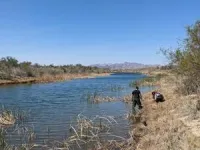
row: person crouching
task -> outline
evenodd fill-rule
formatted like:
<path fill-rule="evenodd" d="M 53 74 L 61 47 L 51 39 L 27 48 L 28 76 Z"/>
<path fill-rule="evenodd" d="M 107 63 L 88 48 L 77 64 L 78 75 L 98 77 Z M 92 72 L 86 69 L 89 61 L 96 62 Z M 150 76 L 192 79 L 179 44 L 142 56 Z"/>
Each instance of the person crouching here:
<path fill-rule="evenodd" d="M 160 102 L 164 102 L 165 101 L 164 96 L 160 93 L 156 91 L 153 91 L 152 94 L 153 98 L 157 103 Z"/>

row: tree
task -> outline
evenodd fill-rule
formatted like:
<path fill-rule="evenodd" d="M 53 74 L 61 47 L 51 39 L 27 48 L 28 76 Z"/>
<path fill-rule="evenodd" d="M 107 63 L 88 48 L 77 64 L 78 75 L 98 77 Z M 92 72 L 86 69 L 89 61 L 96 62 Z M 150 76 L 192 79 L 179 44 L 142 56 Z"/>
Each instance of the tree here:
<path fill-rule="evenodd" d="M 200 78 L 199 74 L 200 70 L 200 21 L 197 21 L 195 24 L 186 28 L 187 33 L 187 37 L 182 41 L 182 46 L 174 50 L 161 50 L 163 53 L 168 59 L 170 64 L 176 67 L 176 70 L 175 70 L 179 75 L 184 76 L 184 78 L 183 82 L 185 86 L 184 88 L 187 89 L 188 94 L 196 92 L 200 86 Z"/>
<path fill-rule="evenodd" d="M 4 58 L 1 58 L 1 63 L 3 63 L 7 65 L 9 67 L 17 67 L 18 65 L 18 60 L 12 57 L 8 56 Z"/>

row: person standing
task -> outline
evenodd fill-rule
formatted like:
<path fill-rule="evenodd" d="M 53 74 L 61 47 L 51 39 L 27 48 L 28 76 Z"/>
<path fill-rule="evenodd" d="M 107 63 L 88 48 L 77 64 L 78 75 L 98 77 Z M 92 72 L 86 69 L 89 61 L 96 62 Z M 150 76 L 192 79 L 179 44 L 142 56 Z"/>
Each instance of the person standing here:
<path fill-rule="evenodd" d="M 139 108 L 140 109 L 144 108 L 143 107 L 141 103 L 142 96 L 138 86 L 136 86 L 136 88 L 132 93 L 132 103 L 133 101 L 132 106 L 132 110 L 135 111 L 135 108 L 137 104 Z"/>

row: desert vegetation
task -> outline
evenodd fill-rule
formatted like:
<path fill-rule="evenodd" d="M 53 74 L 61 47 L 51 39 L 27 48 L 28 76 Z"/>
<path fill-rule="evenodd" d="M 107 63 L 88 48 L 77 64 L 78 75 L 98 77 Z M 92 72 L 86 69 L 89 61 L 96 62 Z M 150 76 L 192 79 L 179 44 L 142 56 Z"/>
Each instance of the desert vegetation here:
<path fill-rule="evenodd" d="M 166 56 L 169 61 L 170 66 L 173 66 L 173 70 L 180 79 L 181 77 L 181 82 L 179 82 L 179 91 L 183 94 L 189 94 L 196 93 L 199 91 L 200 85 L 200 78 L 199 74 L 200 70 L 200 21 L 197 21 L 195 24 L 186 28 L 187 32 L 187 37 L 183 40 L 178 48 L 174 50 L 170 49 L 161 49 L 161 50 L 165 56 Z"/>
<path fill-rule="evenodd" d="M 176 84 L 177 80 L 177 76 L 174 74 L 169 75 L 171 76 L 166 76 L 160 80 L 160 87 L 156 90 L 165 95 L 166 101 L 162 103 L 155 103 L 150 92 L 143 95 L 143 101 L 144 109 L 140 112 L 135 115 L 131 115 L 128 117 L 134 121 L 134 127 L 131 131 L 131 135 L 135 138 L 132 140 L 132 144 L 126 147 L 128 149 L 133 149 L 144 150 L 142 149 L 157 150 L 177 149 L 184 150 L 198 150 L 200 147 L 199 142 L 200 144 L 199 132 L 198 130 L 200 125 L 199 122 L 199 113 L 200 115 L 199 106 L 199 94 L 191 94 L 186 96 L 176 92 L 179 85 Z M 132 97 L 128 96 L 123 99 L 130 103 L 131 98 Z"/>
<path fill-rule="evenodd" d="M 159 81 L 163 78 L 167 76 L 169 74 L 167 74 L 163 72 L 164 73 L 160 73 L 153 75 L 148 76 L 138 81 L 131 81 L 129 84 L 130 87 L 141 86 L 152 86 L 159 85 Z"/>
<path fill-rule="evenodd" d="M 109 69 L 105 69 L 94 67 L 88 66 L 84 66 L 80 64 L 74 65 L 70 65 L 56 66 L 52 64 L 53 65 L 45 65 L 33 64 L 30 62 L 20 62 L 16 59 L 12 57 L 6 57 L 0 59 L 0 80 L 3 84 L 3 80 L 5 83 L 10 83 L 5 81 L 16 81 L 21 79 L 21 82 L 26 82 L 43 81 L 47 81 L 62 80 L 72 78 L 72 76 L 76 76 L 80 77 L 86 75 L 94 74 L 98 74 L 109 73 L 110 71 Z"/>
<path fill-rule="evenodd" d="M 133 137 L 135 137 L 131 145 L 127 146 L 127 149 L 150 150 L 169 150 L 173 149 L 186 150 L 196 150 L 200 149 L 200 136 L 199 129 L 200 125 L 199 121 L 200 111 L 200 99 L 199 95 L 200 81 L 199 75 L 200 67 L 200 23 L 198 20 L 195 24 L 186 28 L 187 32 L 187 37 L 182 42 L 180 46 L 176 49 L 163 49 L 161 50 L 166 57 L 169 61 L 169 65 L 161 68 L 153 69 L 142 70 L 141 72 L 154 77 L 145 79 L 151 82 L 156 78 L 156 74 L 163 72 L 168 75 L 162 77 L 158 80 L 160 87 L 156 90 L 164 94 L 166 101 L 162 103 L 157 104 L 153 101 L 151 93 L 144 94 L 143 100 L 144 99 L 143 103 L 145 107 L 142 112 L 135 115 L 129 117 L 133 119 L 138 118 L 139 122 L 135 122 L 135 126 L 131 132 Z M 130 101 L 130 96 L 124 98 L 125 101 Z"/>

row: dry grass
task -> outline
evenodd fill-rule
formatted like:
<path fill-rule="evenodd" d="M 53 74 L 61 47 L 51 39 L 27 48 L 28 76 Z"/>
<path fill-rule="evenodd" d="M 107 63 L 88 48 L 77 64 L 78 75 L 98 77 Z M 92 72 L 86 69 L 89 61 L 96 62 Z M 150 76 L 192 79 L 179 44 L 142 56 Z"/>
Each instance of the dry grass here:
<path fill-rule="evenodd" d="M 23 138 L 20 139 L 26 139 L 25 141 L 21 141 L 22 144 L 17 146 L 13 145 L 9 145 L 6 141 L 5 135 L 8 133 L 2 127 L 2 132 L 0 132 L 0 149 L 5 150 L 14 150 L 12 149 L 19 150 L 25 149 L 28 150 L 33 150 L 37 149 L 48 150 L 52 149 L 53 150 L 62 150 L 81 149 L 85 149 L 92 150 L 96 149 L 101 150 L 114 150 L 117 148 L 121 150 L 123 146 L 126 139 L 120 136 L 112 134 L 112 130 L 111 129 L 113 125 L 118 124 L 114 117 L 110 116 L 96 116 L 90 119 L 80 114 L 77 117 L 75 125 L 70 125 L 70 136 L 66 139 L 62 141 L 48 141 L 43 144 L 36 144 L 34 143 L 35 137 L 36 136 L 32 129 L 22 126 L 16 126 L 16 129 L 12 132 L 15 132 Z"/>
<path fill-rule="evenodd" d="M 135 70 L 135 72 L 138 72 L 144 74 L 148 76 L 156 76 L 158 74 L 167 74 L 167 75 L 171 74 L 171 70 L 169 69 L 164 70 L 162 69 L 158 69 L 154 67 L 150 68 L 144 68 Z"/>
<path fill-rule="evenodd" d="M 161 87 L 157 90 L 165 95 L 166 102 L 156 104 L 152 99 L 151 93 L 147 93 L 143 98 L 144 109 L 142 113 L 138 117 L 140 118 L 138 123 L 135 126 L 131 133 L 135 140 L 137 144 L 134 146 L 127 146 L 127 149 L 146 150 L 200 150 L 200 125 L 199 96 L 197 95 L 182 96 L 174 92 L 177 88 L 176 81 L 177 81 L 177 77 L 171 75 L 166 78 L 161 80 L 160 83 Z M 146 122 L 147 126 L 144 126 L 144 121 Z M 135 121 L 135 116 L 131 118 Z"/>
<path fill-rule="evenodd" d="M 1 115 L 0 113 L 0 126 L 2 126 L 13 125 L 15 122 L 15 118 L 11 111 L 3 111 Z"/>
<path fill-rule="evenodd" d="M 123 97 L 123 101 L 126 103 L 132 103 L 132 95 L 127 95 Z"/>
<path fill-rule="evenodd" d="M 35 78 L 37 77 L 26 77 L 21 79 L 21 78 L 19 79 L 15 78 L 17 79 L 7 80 L 0 80 L 0 85 L 13 84 L 30 83 L 45 83 L 59 81 L 70 80 L 77 79 L 90 78 L 94 78 L 100 76 L 107 76 L 111 74 L 107 73 L 103 73 L 99 74 L 95 73 L 92 73 L 88 74 L 84 73 L 82 74 L 64 74 L 52 75 L 46 74 L 41 77 Z"/>
<path fill-rule="evenodd" d="M 95 104 L 105 102 L 111 102 L 119 100 L 115 97 L 111 97 L 107 96 L 106 97 L 100 96 L 94 96 L 96 97 L 92 96 L 90 97 L 89 97 L 88 101 L 91 103 L 97 103 Z"/>
<path fill-rule="evenodd" d="M 87 102 L 93 104 L 101 103 L 105 102 L 109 102 L 118 101 L 121 99 L 119 98 L 108 96 L 101 95 L 103 94 L 98 92 L 98 91 L 96 91 L 92 93 L 88 92 L 88 93 L 83 95 L 83 98 L 87 99 Z"/>
<path fill-rule="evenodd" d="M 75 126 L 69 125 L 71 126 L 70 128 L 71 136 L 66 139 L 62 142 L 55 141 L 52 145 L 34 145 L 34 147 L 38 147 L 39 146 L 44 148 L 42 149 L 47 149 L 50 147 L 54 147 L 55 150 L 59 150 L 82 149 L 87 149 L 91 150 L 95 149 L 102 150 L 113 150 L 117 148 L 117 146 L 120 150 L 123 144 L 118 142 L 118 140 L 122 141 L 126 140 L 122 137 L 118 136 L 111 133 L 111 129 L 112 125 L 117 124 L 116 120 L 111 116 L 97 116 L 93 118 L 90 119 L 80 114 L 77 117 L 77 123 Z M 110 136 L 113 140 L 109 140 Z"/>
<path fill-rule="evenodd" d="M 167 70 L 163 70 L 155 68 L 144 68 L 146 69 L 140 69 L 135 71 L 138 72 L 139 72 L 143 74 L 147 75 L 147 77 L 137 81 L 133 81 L 129 83 L 130 88 L 131 87 L 140 86 L 158 86 L 160 85 L 160 81 L 161 79 L 166 77 L 167 76 L 171 75 L 172 74 L 171 72 L 173 71 Z"/>

